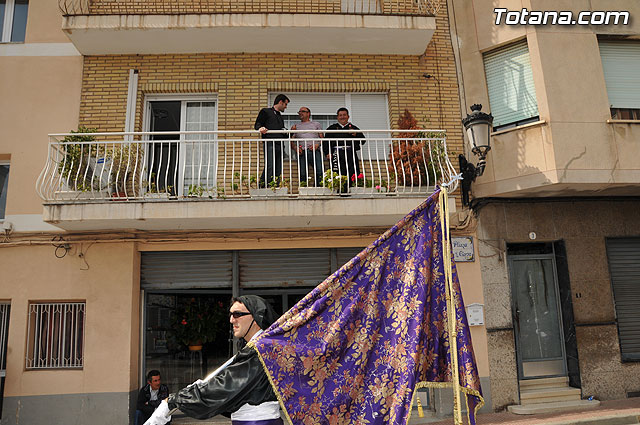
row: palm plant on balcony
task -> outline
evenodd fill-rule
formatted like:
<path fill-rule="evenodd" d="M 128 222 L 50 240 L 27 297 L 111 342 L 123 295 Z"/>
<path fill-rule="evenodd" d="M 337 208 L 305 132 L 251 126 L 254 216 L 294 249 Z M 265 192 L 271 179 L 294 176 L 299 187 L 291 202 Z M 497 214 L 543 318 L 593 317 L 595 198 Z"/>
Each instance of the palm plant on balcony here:
<path fill-rule="evenodd" d="M 68 190 L 80 192 L 84 192 L 101 189 L 99 176 L 96 176 L 96 167 L 99 158 L 99 154 L 97 146 L 91 142 L 95 142 L 95 136 L 86 133 L 95 133 L 96 129 L 79 126 L 77 130 L 70 130 L 73 135 L 67 136 L 61 141 L 62 147 L 62 154 L 58 163 L 58 171 L 62 177 Z"/>
<path fill-rule="evenodd" d="M 399 140 L 394 141 L 390 152 L 388 169 L 398 186 L 411 187 L 419 187 L 435 186 L 442 173 L 440 165 L 445 163 L 447 154 L 443 143 L 437 139 L 430 143 L 426 140 L 418 140 L 428 138 L 442 138 L 441 134 L 429 132 L 408 132 L 399 134 Z M 418 122 L 406 108 L 398 120 L 397 124 L 399 129 L 414 130 L 420 130 Z"/>

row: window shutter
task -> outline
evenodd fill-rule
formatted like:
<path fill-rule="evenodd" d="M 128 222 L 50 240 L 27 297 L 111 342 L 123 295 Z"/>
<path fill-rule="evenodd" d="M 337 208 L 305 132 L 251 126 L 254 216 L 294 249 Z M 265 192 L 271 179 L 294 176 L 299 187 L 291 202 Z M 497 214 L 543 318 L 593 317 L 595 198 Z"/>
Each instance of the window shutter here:
<path fill-rule="evenodd" d="M 290 100 L 285 114 L 292 114 L 297 117 L 297 113 L 300 107 L 304 106 L 310 108 L 312 115 L 331 115 L 335 117 L 338 108 L 345 106 L 345 98 L 344 94 L 326 93 L 284 93 Z M 279 93 L 273 92 L 269 94 L 269 106 L 271 106 L 275 98 Z"/>
<path fill-rule="evenodd" d="M 351 98 L 350 121 L 361 129 L 368 129 L 379 130 L 389 128 L 388 103 L 386 94 L 352 94 Z M 383 159 L 388 157 L 390 133 L 364 133 L 368 140 L 366 144 L 362 146 L 360 153 L 360 159 Z"/>
<path fill-rule="evenodd" d="M 610 107 L 617 108 L 640 109 L 640 43 L 626 42 L 600 42 L 599 45 L 606 87 L 609 99 Z"/>
<path fill-rule="evenodd" d="M 532 74 L 528 47 L 525 39 L 521 42 L 489 52 L 484 55 L 484 62 L 491 112 L 494 117 L 493 127 L 498 127 L 537 117 L 538 116 L 537 99 Z"/>
<path fill-rule="evenodd" d="M 143 252 L 141 258 L 141 289 L 183 289 L 206 288 L 230 288 L 232 284 L 232 251 L 168 251 L 166 252 Z"/>
<path fill-rule="evenodd" d="M 284 287 L 315 286 L 322 282 L 330 273 L 330 249 L 278 249 L 276 250 L 253 250 L 239 251 L 240 286 L 244 288 L 261 287 Z"/>
<path fill-rule="evenodd" d="M 640 360 L 640 310 L 638 306 L 640 302 L 640 238 L 606 239 L 606 246 L 614 297 L 622 360 Z"/>

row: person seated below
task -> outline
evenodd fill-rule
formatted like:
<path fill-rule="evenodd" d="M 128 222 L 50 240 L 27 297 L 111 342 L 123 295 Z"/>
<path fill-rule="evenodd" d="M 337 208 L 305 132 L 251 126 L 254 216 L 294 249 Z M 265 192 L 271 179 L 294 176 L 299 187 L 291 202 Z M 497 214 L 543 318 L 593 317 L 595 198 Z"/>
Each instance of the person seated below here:
<path fill-rule="evenodd" d="M 147 384 L 141 388 L 138 394 L 136 406 L 136 412 L 135 425 L 143 425 L 151 416 L 156 408 L 160 405 L 161 401 L 165 399 L 169 396 L 169 391 L 167 385 L 161 383 L 161 373 L 157 370 L 150 370 L 147 375 Z"/>

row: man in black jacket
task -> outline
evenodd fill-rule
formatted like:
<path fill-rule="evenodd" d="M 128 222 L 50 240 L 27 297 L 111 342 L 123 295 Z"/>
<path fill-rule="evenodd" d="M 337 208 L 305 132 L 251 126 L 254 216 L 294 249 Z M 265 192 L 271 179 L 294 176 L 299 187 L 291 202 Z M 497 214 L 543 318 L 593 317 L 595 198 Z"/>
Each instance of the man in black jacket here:
<path fill-rule="evenodd" d="M 342 132 L 325 132 L 326 139 L 323 143 L 323 151 L 326 156 L 331 162 L 332 170 L 341 175 L 349 177 L 348 183 L 351 183 L 354 173 L 357 177 L 360 173 L 360 166 L 357 152 L 365 142 L 364 135 L 357 126 L 349 122 L 349 110 L 343 107 L 338 109 L 337 114 L 337 122 L 328 127 L 327 130 L 342 130 Z"/>
<path fill-rule="evenodd" d="M 149 423 L 155 425 L 164 424 L 166 416 L 171 410 L 177 408 L 186 415 L 199 419 L 206 419 L 220 414 L 231 418 L 233 425 L 241 425 L 245 423 L 265 425 L 281 425 L 279 404 L 256 351 L 246 345 L 234 357 L 229 365 L 217 375 L 208 381 L 199 380 L 169 397 L 167 401 L 162 404 Z M 245 295 L 233 299 L 230 311 L 230 319 L 235 337 L 248 342 L 259 335 L 275 321 L 276 315 L 273 309 L 263 298 L 253 295 Z"/>
<path fill-rule="evenodd" d="M 161 401 L 168 397 L 169 393 L 167 385 L 161 383 L 161 376 L 159 370 L 151 370 L 147 375 L 147 384 L 140 389 L 137 399 L 136 410 L 136 425 L 142 425 L 152 414 L 156 408 L 160 405 Z"/>
<path fill-rule="evenodd" d="M 265 162 L 265 166 L 260 177 L 260 186 L 265 187 L 277 178 L 281 178 L 282 172 L 282 159 L 283 139 L 288 138 L 287 134 L 283 133 L 268 133 L 269 130 L 285 130 L 284 122 L 281 113 L 285 111 L 289 102 L 289 98 L 283 94 L 280 94 L 275 97 L 273 107 L 261 109 L 255 121 L 254 128 L 260 132 L 263 139 L 266 139 L 263 144 L 263 157 Z M 280 139 L 278 140 L 268 140 L 270 139 Z"/>

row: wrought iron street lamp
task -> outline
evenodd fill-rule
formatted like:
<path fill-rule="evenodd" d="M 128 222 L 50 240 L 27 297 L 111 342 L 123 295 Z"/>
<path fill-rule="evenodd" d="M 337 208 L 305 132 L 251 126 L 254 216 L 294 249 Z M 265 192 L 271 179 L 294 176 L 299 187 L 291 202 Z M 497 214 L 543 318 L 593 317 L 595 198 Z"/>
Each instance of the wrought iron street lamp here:
<path fill-rule="evenodd" d="M 481 112 L 482 104 L 473 104 L 471 108 L 472 113 L 467 115 L 462 121 L 470 146 L 470 151 L 479 158 L 475 166 L 467 160 L 463 153 L 459 155 L 459 163 L 461 172 L 463 177 L 462 188 L 462 202 L 465 206 L 469 205 L 469 196 L 471 188 L 471 183 L 479 176 L 483 174 L 486 164 L 486 159 L 487 153 L 491 150 L 490 141 L 493 119 L 493 115 Z"/>

